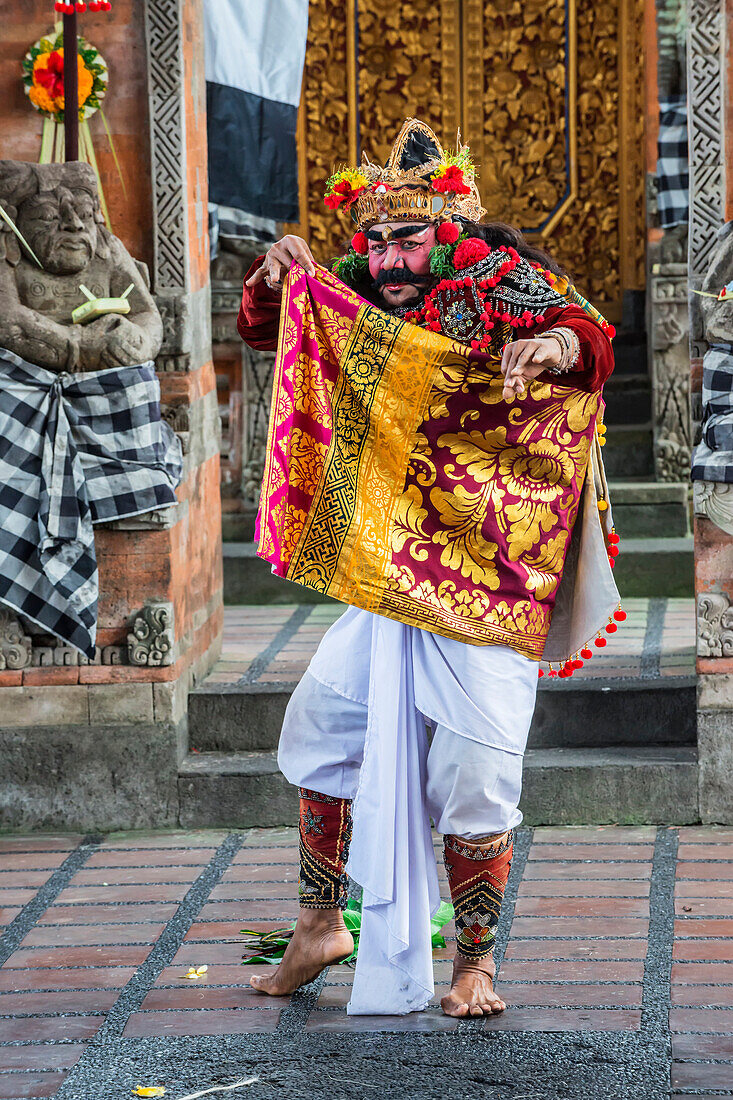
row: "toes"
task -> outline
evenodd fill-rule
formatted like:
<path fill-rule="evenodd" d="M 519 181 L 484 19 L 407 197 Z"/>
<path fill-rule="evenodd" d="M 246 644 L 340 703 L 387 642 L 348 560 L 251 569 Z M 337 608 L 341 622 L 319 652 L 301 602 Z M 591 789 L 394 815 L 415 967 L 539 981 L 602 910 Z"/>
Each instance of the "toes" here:
<path fill-rule="evenodd" d="M 441 1002 L 441 1007 L 446 1015 L 454 1017 L 462 1017 L 467 1015 L 469 1011 L 469 1007 L 467 1003 L 456 1003 L 446 996 Z"/>
<path fill-rule="evenodd" d="M 484 1013 L 482 1006 L 478 1005 L 471 1005 L 469 1010 L 472 1017 L 482 1016 Z"/>
<path fill-rule="evenodd" d="M 250 985 L 258 991 L 267 991 L 267 986 L 269 981 L 269 977 L 264 975 L 253 975 L 250 979 Z"/>

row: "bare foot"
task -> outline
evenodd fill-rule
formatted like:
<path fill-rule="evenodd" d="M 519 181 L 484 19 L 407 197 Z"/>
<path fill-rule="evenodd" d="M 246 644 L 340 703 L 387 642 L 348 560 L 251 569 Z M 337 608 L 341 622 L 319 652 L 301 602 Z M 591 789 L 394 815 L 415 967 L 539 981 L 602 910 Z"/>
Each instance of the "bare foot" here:
<path fill-rule="evenodd" d="M 493 991 L 493 981 L 496 969 L 494 961 L 490 955 L 480 960 L 469 960 L 457 954 L 454 960 L 451 990 L 441 1001 L 441 1007 L 446 1015 L 458 1017 L 476 1017 L 501 1013 L 506 1009 L 506 1003 Z"/>
<path fill-rule="evenodd" d="M 341 909 L 301 909 L 293 936 L 278 967 L 270 974 L 251 976 L 250 983 L 257 991 L 274 996 L 285 996 L 317 977 L 325 967 L 349 956 L 353 950 L 353 939 L 344 922 Z"/>

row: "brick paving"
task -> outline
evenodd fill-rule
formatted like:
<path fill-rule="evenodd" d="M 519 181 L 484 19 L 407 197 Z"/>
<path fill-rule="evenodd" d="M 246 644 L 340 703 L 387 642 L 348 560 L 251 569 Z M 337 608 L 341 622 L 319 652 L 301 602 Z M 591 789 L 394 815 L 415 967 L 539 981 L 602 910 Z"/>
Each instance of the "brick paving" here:
<path fill-rule="evenodd" d="M 601 1035 L 642 1042 L 657 1032 L 669 1046 L 666 1086 L 674 1096 L 733 1096 L 733 828 L 528 828 L 521 830 L 500 932 L 501 990 L 510 1008 L 501 1018 L 469 1023 L 446 1019 L 436 1003 L 449 982 L 452 926 L 445 927 L 449 947 L 435 951 L 436 1001 L 426 1012 L 394 1018 L 348 1018 L 346 1011 L 353 971 L 347 966 L 332 966 L 306 997 L 264 999 L 247 986 L 254 967 L 241 965 L 243 925 L 265 930 L 296 915 L 297 852 L 294 832 L 130 834 L 104 837 L 0 837 L 0 1078 L 0 1100 L 53 1096 L 89 1053 L 119 1040 L 164 1042 L 178 1037 L 239 1036 L 244 1044 L 266 1035 L 275 1044 L 283 1040 L 296 1003 L 305 1045 L 320 1035 L 458 1035 L 468 1026 L 507 1037 L 554 1035 L 569 1044 Z M 208 966 L 206 976 L 194 982 L 183 977 L 191 966 Z M 104 1097 L 125 1096 L 135 1082 L 123 1080 Z M 447 896 L 445 873 L 439 863 L 441 890 Z"/>
<path fill-rule="evenodd" d="M 300 679 L 325 632 L 344 611 L 342 604 L 321 605 L 233 606 L 225 608 L 222 656 L 207 679 L 208 685 L 293 684 Z M 682 598 L 658 599 L 634 598 L 623 601 L 627 618 L 616 633 L 607 636 L 607 647 L 595 652 L 593 658 L 575 674 L 573 683 L 585 680 L 690 677 L 694 674 L 695 654 L 694 650 L 695 624 L 694 600 Z"/>
<path fill-rule="evenodd" d="M 0 915 L 5 926 L 0 945 L 0 1100 L 61 1095 L 65 1079 L 107 1044 L 237 1036 L 244 1044 L 266 1036 L 274 1045 L 285 1041 L 293 1011 L 299 1016 L 299 1041 L 307 1044 L 326 1034 L 367 1038 L 371 1034 L 458 1036 L 468 1027 L 509 1039 L 554 1036 L 569 1044 L 599 1036 L 618 1044 L 617 1059 L 629 1056 L 623 1042 L 661 1038 L 668 1052 L 663 1096 L 733 1095 L 733 829 L 698 827 L 672 829 L 606 827 L 521 829 L 499 935 L 500 989 L 511 1008 L 500 1018 L 464 1023 L 443 1017 L 436 1002 L 449 982 L 453 927 L 446 926 L 447 948 L 435 952 L 436 1001 L 426 1012 L 405 1017 L 346 1017 L 353 970 L 335 965 L 305 994 L 274 1000 L 261 997 L 246 984 L 255 967 L 241 965 L 244 925 L 264 931 L 296 915 L 297 850 L 293 830 L 110 835 L 106 838 L 0 836 Z M 124 1096 L 135 1082 L 123 1080 L 99 1096 Z M 208 972 L 194 983 L 184 977 L 189 967 L 206 965 Z M 439 862 L 442 893 L 447 896 L 446 878 Z"/>

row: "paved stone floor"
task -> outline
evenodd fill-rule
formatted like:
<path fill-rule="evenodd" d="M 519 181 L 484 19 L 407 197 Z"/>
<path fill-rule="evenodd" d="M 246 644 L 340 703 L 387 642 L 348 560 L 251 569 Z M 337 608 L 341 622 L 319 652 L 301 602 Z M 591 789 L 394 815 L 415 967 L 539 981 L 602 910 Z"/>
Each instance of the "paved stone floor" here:
<path fill-rule="evenodd" d="M 207 680 L 208 684 L 288 684 L 299 680 L 318 644 L 328 628 L 343 612 L 343 604 L 226 607 L 222 656 Z M 615 634 L 607 636 L 607 647 L 594 653 L 594 657 L 574 675 L 576 679 L 599 679 L 670 677 L 688 676 L 694 673 L 695 610 L 693 598 L 626 599 L 623 605 L 628 617 Z"/>
<path fill-rule="evenodd" d="M 267 929 L 296 916 L 297 846 L 294 830 L 54 836 L 0 836 L 0 1100 L 53 1096 L 61 1100 L 111 1100 L 129 1096 L 136 1085 L 164 1085 L 168 1098 L 254 1075 L 259 1081 L 231 1095 L 253 1097 L 487 1097 L 491 1100 L 607 1099 L 632 1100 L 733 1095 L 733 828 L 631 828 L 609 827 L 520 829 L 499 935 L 500 989 L 511 1008 L 501 1017 L 483 1021 L 448 1020 L 437 1007 L 406 1017 L 346 1017 L 352 970 L 340 965 L 290 999 L 266 1000 L 245 984 L 252 967 L 241 965 L 244 926 Z M 435 953 L 436 997 L 448 982 L 452 945 Z M 206 975 L 196 982 L 184 978 L 189 968 L 206 965 Z"/>

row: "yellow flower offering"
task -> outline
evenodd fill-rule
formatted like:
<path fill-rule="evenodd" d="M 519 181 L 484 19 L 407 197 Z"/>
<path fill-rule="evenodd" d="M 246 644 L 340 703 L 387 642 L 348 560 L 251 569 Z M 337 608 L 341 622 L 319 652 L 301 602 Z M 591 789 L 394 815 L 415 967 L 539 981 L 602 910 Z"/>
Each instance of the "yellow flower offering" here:
<path fill-rule="evenodd" d="M 182 979 L 189 980 L 197 980 L 205 975 L 208 970 L 208 966 L 205 965 L 197 967 L 190 967 L 187 973 L 181 976 Z"/>

